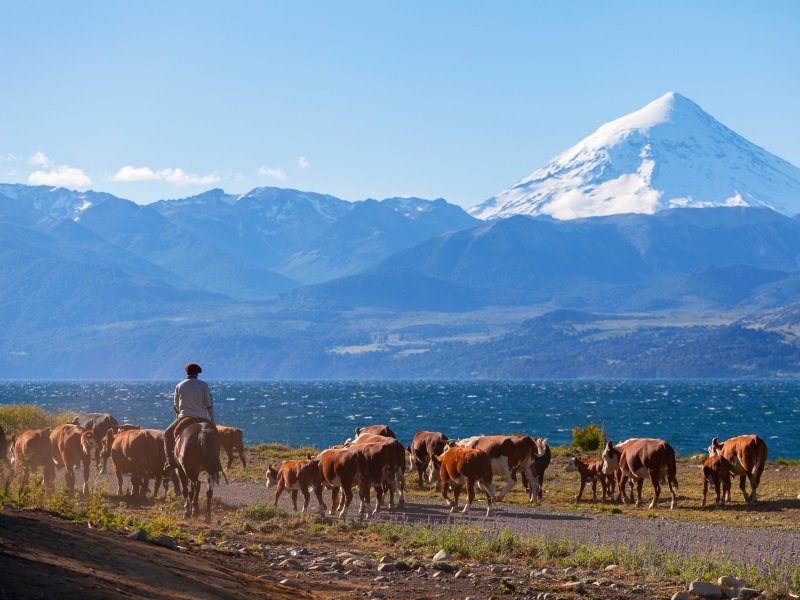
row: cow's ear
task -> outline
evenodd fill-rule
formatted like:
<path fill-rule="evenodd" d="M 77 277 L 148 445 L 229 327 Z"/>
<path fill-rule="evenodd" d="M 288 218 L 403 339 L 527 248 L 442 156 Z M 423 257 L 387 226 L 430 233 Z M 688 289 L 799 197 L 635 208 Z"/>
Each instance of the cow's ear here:
<path fill-rule="evenodd" d="M 612 450 L 614 446 L 613 445 L 613 441 L 611 440 L 609 440 L 606 446 L 607 451 L 608 450 Z"/>
<path fill-rule="evenodd" d="M 712 446 L 716 446 L 719 445 L 718 437 L 715 436 L 712 440 Z"/>
<path fill-rule="evenodd" d="M 311 453 L 307 453 L 307 459 L 311 459 L 313 458 Z"/>

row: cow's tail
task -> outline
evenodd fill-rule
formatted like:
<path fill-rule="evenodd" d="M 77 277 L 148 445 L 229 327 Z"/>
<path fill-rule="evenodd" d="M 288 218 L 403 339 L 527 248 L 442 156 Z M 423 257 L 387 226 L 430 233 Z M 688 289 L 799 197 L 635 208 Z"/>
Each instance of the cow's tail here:
<path fill-rule="evenodd" d="M 219 486 L 220 474 L 222 474 L 225 479 L 226 484 L 229 483 L 225 475 L 219 458 L 220 448 L 219 436 L 215 428 L 211 428 L 203 427 L 199 433 L 198 438 L 198 443 L 200 448 L 204 469 L 212 480 Z"/>
<path fill-rule="evenodd" d="M 677 467 L 675 453 L 673 449 L 669 446 L 670 454 L 668 464 L 667 474 L 669 483 L 675 490 L 679 489 L 678 481 L 676 476 L 677 472 Z"/>
<path fill-rule="evenodd" d="M 756 487 L 760 484 L 760 479 L 766 464 L 768 452 L 766 444 L 760 437 L 755 436 L 756 440 L 757 448 L 756 458 L 753 467 L 753 476 L 752 485 Z"/>

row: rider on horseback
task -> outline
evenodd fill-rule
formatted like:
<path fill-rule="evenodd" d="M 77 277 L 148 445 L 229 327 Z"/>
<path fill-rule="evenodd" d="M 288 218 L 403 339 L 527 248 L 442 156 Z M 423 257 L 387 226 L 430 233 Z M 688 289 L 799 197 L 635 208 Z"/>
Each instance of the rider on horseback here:
<path fill-rule="evenodd" d="M 184 423 L 186 418 L 191 418 L 193 422 L 207 422 L 215 426 L 214 420 L 213 401 L 208 385 L 196 377 L 202 372 L 201 367 L 193 362 L 184 366 L 187 377 L 176 386 L 174 393 L 174 400 L 173 407 L 176 418 L 164 432 L 164 445 L 166 456 L 165 470 L 170 470 L 176 467 L 174 454 L 175 442 L 175 431 L 179 424 Z"/>

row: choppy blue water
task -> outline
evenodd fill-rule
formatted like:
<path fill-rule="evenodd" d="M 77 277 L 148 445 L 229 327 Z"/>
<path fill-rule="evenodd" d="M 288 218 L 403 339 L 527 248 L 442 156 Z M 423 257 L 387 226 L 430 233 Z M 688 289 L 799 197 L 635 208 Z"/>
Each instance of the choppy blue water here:
<path fill-rule="evenodd" d="M 442 431 L 451 437 L 520 432 L 549 438 L 556 446 L 571 441 L 571 427 L 591 423 L 604 424 L 609 438 L 658 437 L 668 440 L 681 455 L 705 450 L 714 435 L 724 438 L 745 433 L 757 433 L 767 441 L 770 457 L 800 457 L 800 381 L 558 382 L 290 382 L 210 381 L 218 423 L 241 427 L 248 443 L 274 442 L 325 447 L 351 437 L 356 426 L 378 423 L 388 423 L 406 445 L 418 430 Z M 121 421 L 162 428 L 172 420 L 172 391 L 176 382 L 116 382 L 0 382 L 0 404 L 35 403 L 49 410 L 111 412 Z"/>

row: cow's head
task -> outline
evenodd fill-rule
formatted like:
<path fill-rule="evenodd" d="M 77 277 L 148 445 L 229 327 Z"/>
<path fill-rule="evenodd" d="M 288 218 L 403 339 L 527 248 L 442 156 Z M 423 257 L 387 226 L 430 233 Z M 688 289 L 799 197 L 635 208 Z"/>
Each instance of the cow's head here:
<path fill-rule="evenodd" d="M 612 474 L 618 469 L 621 452 L 615 448 L 613 442 L 609 440 L 602 455 L 603 464 L 602 469 L 603 474 L 608 475 Z"/>
<path fill-rule="evenodd" d="M 71 422 L 72 424 L 79 425 L 80 423 L 80 416 L 76 415 Z"/>
<path fill-rule="evenodd" d="M 548 438 L 535 438 L 536 452 L 536 457 L 540 457 L 545 455 L 548 449 Z"/>
<path fill-rule="evenodd" d="M 428 483 L 434 484 L 439 482 L 440 478 L 440 470 L 441 462 L 444 452 L 440 456 L 433 454 L 426 470 L 426 479 Z M 445 452 L 450 448 L 446 445 Z"/>
<path fill-rule="evenodd" d="M 100 439 L 100 454 L 104 461 L 104 462 L 110 457 L 111 451 L 115 438 L 115 434 L 113 430 L 109 429 L 104 436 Z"/>
<path fill-rule="evenodd" d="M 568 463 L 566 467 L 566 472 L 579 472 L 578 461 L 579 463 L 579 457 L 572 457 Z"/>
<path fill-rule="evenodd" d="M 120 425 L 117 429 L 117 433 L 134 430 L 141 430 L 141 425 L 127 424 L 122 424 L 124 425 Z"/>
<path fill-rule="evenodd" d="M 277 485 L 278 481 L 278 468 L 274 465 L 269 463 L 266 473 L 266 490 L 273 486 Z"/>
<path fill-rule="evenodd" d="M 720 454 L 724 444 L 719 443 L 718 438 L 714 437 L 711 442 L 711 444 L 708 449 L 709 456 L 712 457 Z"/>
<path fill-rule="evenodd" d="M 81 447 L 83 452 L 85 456 L 90 456 L 97 448 L 97 444 L 91 431 L 89 430 L 82 430 L 81 435 Z"/>

